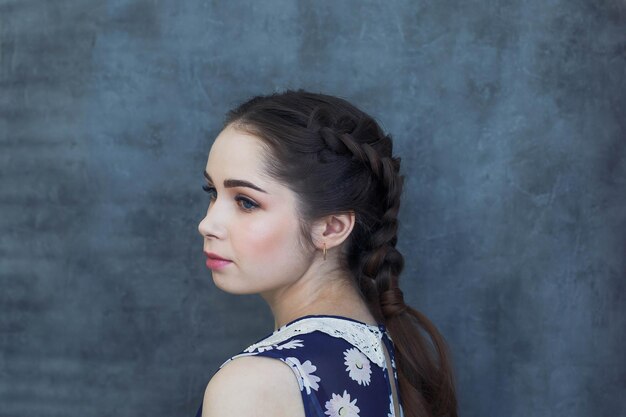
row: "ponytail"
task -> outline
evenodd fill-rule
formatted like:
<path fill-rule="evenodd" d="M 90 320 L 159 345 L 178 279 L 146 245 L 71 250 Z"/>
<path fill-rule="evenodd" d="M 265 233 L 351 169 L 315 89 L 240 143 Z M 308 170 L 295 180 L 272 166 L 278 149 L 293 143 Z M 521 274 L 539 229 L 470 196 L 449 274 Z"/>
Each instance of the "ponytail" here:
<path fill-rule="evenodd" d="M 406 310 L 394 316 L 386 318 L 385 324 L 394 342 L 400 390 L 400 395 L 403 400 L 405 412 L 408 417 L 444 416 L 449 417 L 457 417 L 457 404 L 452 370 L 447 347 L 443 337 L 432 323 L 424 314 L 406 305 Z M 424 331 L 429 339 L 423 336 Z"/>

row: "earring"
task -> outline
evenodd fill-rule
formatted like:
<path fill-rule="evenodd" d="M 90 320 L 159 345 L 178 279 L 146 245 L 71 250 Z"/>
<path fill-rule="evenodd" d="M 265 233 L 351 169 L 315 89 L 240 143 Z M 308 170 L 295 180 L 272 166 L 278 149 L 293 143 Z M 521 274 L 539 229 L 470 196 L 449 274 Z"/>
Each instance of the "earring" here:
<path fill-rule="evenodd" d="M 323 259 L 326 260 L 326 255 L 327 251 L 325 242 L 322 244 L 324 245 L 323 250 Z"/>

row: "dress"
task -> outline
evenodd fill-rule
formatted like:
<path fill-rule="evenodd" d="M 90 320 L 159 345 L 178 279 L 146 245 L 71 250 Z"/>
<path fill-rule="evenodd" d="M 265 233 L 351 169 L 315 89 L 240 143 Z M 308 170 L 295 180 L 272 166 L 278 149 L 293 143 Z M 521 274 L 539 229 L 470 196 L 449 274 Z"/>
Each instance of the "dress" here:
<path fill-rule="evenodd" d="M 298 380 L 306 417 L 395 417 L 392 395 L 385 358 L 381 343 L 385 343 L 391 361 L 396 389 L 399 400 L 400 417 L 404 417 L 400 395 L 395 364 L 393 342 L 384 324 L 370 325 L 347 317 L 332 315 L 307 315 L 291 321 L 227 360 L 219 368 L 237 357 L 256 355 L 274 358 L 282 361 L 289 365 Z M 196 415 L 200 417 L 202 412 L 202 403 Z"/>

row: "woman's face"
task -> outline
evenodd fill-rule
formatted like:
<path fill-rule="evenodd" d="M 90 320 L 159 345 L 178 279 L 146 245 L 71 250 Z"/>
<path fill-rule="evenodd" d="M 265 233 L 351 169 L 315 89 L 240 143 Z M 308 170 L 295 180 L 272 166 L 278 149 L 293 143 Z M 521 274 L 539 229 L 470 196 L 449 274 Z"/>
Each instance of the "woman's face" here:
<path fill-rule="evenodd" d="M 261 140 L 252 135 L 228 126 L 217 137 L 210 151 L 206 168 L 208 198 L 209 202 L 206 215 L 197 228 L 204 239 L 203 252 L 211 252 L 232 262 L 220 268 L 212 268 L 212 276 L 217 287 L 227 292 L 235 294 L 268 293 L 294 282 L 304 274 L 312 262 L 314 253 L 305 253 L 299 241 L 300 230 L 296 210 L 296 196 L 291 190 L 265 176 L 262 164 L 263 149 Z M 243 182 L 250 183 L 249 188 Z"/>

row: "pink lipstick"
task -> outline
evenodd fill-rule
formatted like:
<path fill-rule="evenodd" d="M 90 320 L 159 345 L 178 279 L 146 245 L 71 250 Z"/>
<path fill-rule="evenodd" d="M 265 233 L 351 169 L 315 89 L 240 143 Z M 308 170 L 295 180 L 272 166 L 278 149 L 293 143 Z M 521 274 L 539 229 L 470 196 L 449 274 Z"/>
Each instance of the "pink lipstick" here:
<path fill-rule="evenodd" d="M 206 266 L 210 269 L 215 270 L 219 270 L 232 263 L 232 261 L 225 259 L 214 253 L 210 252 L 204 252 L 207 257 L 206 262 Z"/>

